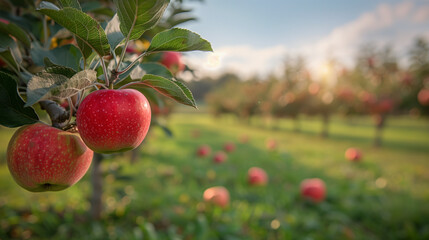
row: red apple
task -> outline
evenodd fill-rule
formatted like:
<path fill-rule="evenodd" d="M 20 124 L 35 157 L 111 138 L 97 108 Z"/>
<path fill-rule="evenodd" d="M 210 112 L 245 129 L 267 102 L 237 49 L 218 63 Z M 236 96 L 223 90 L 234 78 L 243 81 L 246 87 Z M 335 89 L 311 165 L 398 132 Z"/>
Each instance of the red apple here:
<path fill-rule="evenodd" d="M 251 185 L 266 185 L 268 181 L 268 177 L 265 171 L 262 169 L 258 167 L 253 167 L 248 170 L 248 183 Z"/>
<path fill-rule="evenodd" d="M 228 190 L 224 187 L 220 186 L 217 186 L 206 189 L 203 194 L 203 197 L 206 202 L 211 203 L 217 206 L 224 208 L 229 204 L 230 198 Z"/>
<path fill-rule="evenodd" d="M 325 184 L 322 179 L 317 178 L 314 178 L 310 179 L 306 179 L 301 182 L 301 196 L 312 201 L 316 203 L 323 201 L 325 199 L 326 189 Z"/>
<path fill-rule="evenodd" d="M 200 157 L 204 157 L 208 156 L 211 152 L 211 150 L 210 146 L 206 145 L 202 145 L 198 148 L 197 152 L 197 155 Z"/>
<path fill-rule="evenodd" d="M 224 146 L 224 150 L 227 152 L 232 152 L 234 151 L 236 147 L 234 143 L 230 142 L 226 143 Z"/>
<path fill-rule="evenodd" d="M 418 94 L 418 99 L 419 103 L 423 106 L 429 106 L 429 89 L 421 89 Z"/>
<path fill-rule="evenodd" d="M 357 162 L 361 160 L 362 156 L 362 154 L 360 150 L 355 148 L 348 148 L 345 153 L 345 157 L 347 160 Z"/>
<path fill-rule="evenodd" d="M 32 192 L 55 191 L 62 190 L 71 186 L 81 179 L 87 171 L 92 161 L 93 153 L 82 141 L 78 134 L 69 133 L 53 127 L 40 123 L 24 126 L 18 129 L 10 140 L 7 150 L 7 163 L 10 171 L 13 177 L 18 184 L 25 189 Z"/>
<path fill-rule="evenodd" d="M 104 153 L 121 152 L 133 149 L 140 145 L 147 133 L 151 122 L 151 112 L 149 103 L 145 96 L 136 90 L 132 89 L 116 90 L 110 89 L 108 90 L 98 90 L 91 93 L 83 100 L 78 109 L 76 119 L 78 130 L 85 144 L 95 152 Z"/>
<path fill-rule="evenodd" d="M 213 161 L 216 163 L 222 163 L 226 161 L 227 159 L 227 155 L 222 151 L 217 152 L 214 156 L 213 159 Z"/>
<path fill-rule="evenodd" d="M 161 64 L 162 64 L 166 67 L 175 75 L 180 72 L 184 70 L 185 66 L 181 59 L 181 55 L 182 56 L 180 52 L 165 52 L 162 56 L 161 60 Z"/>

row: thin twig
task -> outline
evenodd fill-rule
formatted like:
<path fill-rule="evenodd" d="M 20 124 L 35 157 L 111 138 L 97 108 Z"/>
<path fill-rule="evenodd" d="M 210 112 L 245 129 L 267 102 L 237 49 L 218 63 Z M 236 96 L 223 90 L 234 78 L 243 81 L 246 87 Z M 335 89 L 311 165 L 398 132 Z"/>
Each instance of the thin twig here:
<path fill-rule="evenodd" d="M 127 66 L 124 70 L 118 71 L 119 75 L 127 71 L 132 68 L 135 64 L 139 62 L 139 60 L 147 54 L 146 50 L 145 52 L 144 52 L 137 57 L 132 63 Z"/>
<path fill-rule="evenodd" d="M 105 78 L 105 82 L 107 87 L 109 86 L 109 79 L 107 73 L 107 69 L 103 58 L 100 56 L 100 58 L 102 65 L 103 70 Z"/>

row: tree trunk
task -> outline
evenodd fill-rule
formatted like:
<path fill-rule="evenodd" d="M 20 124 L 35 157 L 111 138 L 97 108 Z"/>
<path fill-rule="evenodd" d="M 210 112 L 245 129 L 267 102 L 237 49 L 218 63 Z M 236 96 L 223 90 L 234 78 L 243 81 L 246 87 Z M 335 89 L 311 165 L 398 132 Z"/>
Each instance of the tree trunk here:
<path fill-rule="evenodd" d="M 130 163 L 133 164 L 137 161 L 140 156 L 140 150 L 141 146 L 143 143 L 141 144 L 136 148 L 131 151 Z"/>
<path fill-rule="evenodd" d="M 328 137 L 329 133 L 329 128 L 330 118 L 329 114 L 324 114 L 322 115 L 323 119 L 323 122 L 321 136 L 324 138 Z"/>
<path fill-rule="evenodd" d="M 94 153 L 94 156 L 92 164 L 91 175 L 92 194 L 91 199 L 91 214 L 93 219 L 97 220 L 101 218 L 102 208 L 103 210 L 102 203 L 102 197 L 103 179 L 101 167 L 101 163 L 103 159 L 103 158 L 102 154 L 96 153 Z"/>
<path fill-rule="evenodd" d="M 386 119 L 386 115 L 382 114 L 376 117 L 376 126 L 375 133 L 374 146 L 376 147 L 380 147 L 382 144 L 382 133 L 385 123 Z"/>

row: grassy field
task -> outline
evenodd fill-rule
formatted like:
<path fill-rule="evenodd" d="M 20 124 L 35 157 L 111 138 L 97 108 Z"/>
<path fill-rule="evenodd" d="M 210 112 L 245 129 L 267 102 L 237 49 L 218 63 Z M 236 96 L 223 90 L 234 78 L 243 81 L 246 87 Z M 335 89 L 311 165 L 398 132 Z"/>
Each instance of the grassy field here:
<path fill-rule="evenodd" d="M 329 139 L 319 137 L 321 121 L 315 118 L 302 119 L 300 132 L 293 131 L 293 123 L 286 119 L 267 126 L 261 119 L 254 119 L 248 124 L 241 123 L 231 116 L 215 119 L 205 114 L 175 114 L 167 121 L 175 137 L 169 138 L 158 128 L 153 128 L 142 146 L 141 157 L 134 163 L 130 163 L 128 154 L 110 156 L 102 163 L 105 174 L 104 196 L 105 210 L 103 220 L 93 222 L 89 216 L 90 178 L 89 173 L 76 185 L 64 191 L 55 193 L 30 193 L 18 187 L 9 174 L 5 161 L 6 146 L 13 130 L 0 129 L 0 239 L 18 238 L 26 239 L 229 239 L 429 239 L 429 123 L 427 119 L 397 118 L 388 121 L 384 134 L 384 145 L 380 148 L 372 148 L 373 128 L 371 118 L 344 119 L 335 117 L 331 123 Z M 327 199 L 319 205 L 303 200 L 299 194 L 299 184 L 304 178 L 323 178 L 327 187 Z M 228 208 L 223 209 L 202 203 L 202 194 L 205 189 L 217 185 L 225 186 L 231 193 L 231 202 Z M 214 164 L 210 157 L 198 158 L 195 153 L 199 145 L 208 144 L 214 152 L 222 149 L 225 142 L 234 142 L 237 147 L 224 164 Z M 264 168 L 269 176 L 269 184 L 264 187 L 252 187 L 247 184 L 247 170 L 254 166 Z M 363 152 L 363 162 L 353 163 L 344 160 L 344 152 L 349 147 L 359 147 Z M 266 142 L 269 138 L 278 141 L 278 150 L 267 151 Z M 245 134 L 249 137 L 249 143 L 240 143 L 239 139 Z M 200 132 L 200 137 L 194 137 L 194 132 Z"/>

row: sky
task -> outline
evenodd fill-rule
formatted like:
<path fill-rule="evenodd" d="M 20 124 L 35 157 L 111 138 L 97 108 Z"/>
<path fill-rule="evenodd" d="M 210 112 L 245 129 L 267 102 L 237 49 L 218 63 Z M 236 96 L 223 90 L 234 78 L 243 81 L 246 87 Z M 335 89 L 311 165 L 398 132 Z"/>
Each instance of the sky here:
<path fill-rule="evenodd" d="M 189 22 L 179 26 L 196 32 L 211 42 L 214 52 L 210 53 L 205 52 L 187 53 L 184 59 L 186 63 L 196 70 L 196 75 L 200 78 L 206 76 L 216 77 L 225 72 L 234 72 L 244 78 L 248 78 L 255 75 L 263 77 L 273 73 L 278 75 L 282 74 L 285 56 L 303 56 L 312 72 L 316 74 L 321 71 L 329 59 L 333 59 L 347 66 L 352 66 L 355 56 L 362 45 L 370 43 L 380 47 L 391 45 L 402 61 L 416 37 L 422 36 L 429 40 L 429 0 L 359 0 L 353 1 L 331 0 L 205 0 L 201 2 L 186 1 L 184 6 L 193 8 L 193 14 L 197 17 L 198 21 Z"/>

